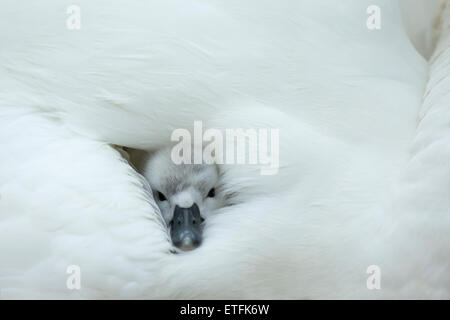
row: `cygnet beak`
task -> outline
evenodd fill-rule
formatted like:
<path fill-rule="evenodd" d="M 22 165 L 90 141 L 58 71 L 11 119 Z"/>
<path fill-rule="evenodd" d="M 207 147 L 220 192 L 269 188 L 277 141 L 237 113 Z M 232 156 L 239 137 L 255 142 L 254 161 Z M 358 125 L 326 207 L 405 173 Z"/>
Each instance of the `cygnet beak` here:
<path fill-rule="evenodd" d="M 171 232 L 171 238 L 174 245 L 184 251 L 192 250 L 196 248 L 201 244 L 202 236 L 201 224 L 202 220 L 198 206 L 194 203 L 190 208 L 181 208 L 178 206 L 175 207 L 172 223 Z"/>

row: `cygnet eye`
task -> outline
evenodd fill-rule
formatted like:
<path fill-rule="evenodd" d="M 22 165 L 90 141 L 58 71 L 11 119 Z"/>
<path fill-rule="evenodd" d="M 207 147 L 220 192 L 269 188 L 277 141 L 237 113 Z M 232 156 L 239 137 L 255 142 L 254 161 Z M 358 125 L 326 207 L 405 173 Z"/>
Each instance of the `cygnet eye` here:
<path fill-rule="evenodd" d="M 158 191 L 157 192 L 157 196 L 160 202 L 161 201 L 166 201 L 167 199 L 164 194 Z"/>
<path fill-rule="evenodd" d="M 215 188 L 212 188 L 208 193 L 207 197 L 211 197 L 211 198 L 215 197 Z"/>

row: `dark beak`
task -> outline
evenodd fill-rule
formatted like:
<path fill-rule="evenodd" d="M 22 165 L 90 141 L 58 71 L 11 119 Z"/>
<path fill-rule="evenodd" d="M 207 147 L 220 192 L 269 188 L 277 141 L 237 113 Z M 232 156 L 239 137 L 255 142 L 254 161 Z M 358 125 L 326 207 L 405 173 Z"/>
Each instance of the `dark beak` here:
<path fill-rule="evenodd" d="M 201 224 L 202 220 L 198 206 L 194 203 L 192 207 L 188 208 L 181 208 L 178 206 L 175 207 L 172 223 L 171 234 L 171 238 L 174 245 L 184 251 L 192 250 L 196 248 L 200 245 L 202 238 L 201 231 Z"/>

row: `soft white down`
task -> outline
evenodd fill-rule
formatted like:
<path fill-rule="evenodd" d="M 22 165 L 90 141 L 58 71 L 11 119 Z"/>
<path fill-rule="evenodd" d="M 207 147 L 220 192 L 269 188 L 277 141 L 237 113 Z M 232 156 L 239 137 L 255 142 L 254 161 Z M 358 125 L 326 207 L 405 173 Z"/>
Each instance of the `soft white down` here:
<path fill-rule="evenodd" d="M 438 44 L 428 64 L 412 45 L 404 28 L 398 1 L 376 0 L 381 10 L 381 30 L 368 30 L 366 9 L 374 0 L 320 1 L 296 0 L 190 0 L 128 0 L 77 0 L 81 10 L 81 30 L 67 30 L 67 4 L 63 1 L 2 0 L 0 14 L 0 298 L 348 298 L 450 298 L 450 147 L 450 5 L 441 13 Z M 175 127 L 191 129 L 195 120 L 202 120 L 206 128 L 280 128 L 280 169 L 277 175 L 261 176 L 258 166 L 222 166 L 224 190 L 234 194 L 235 205 L 218 210 L 205 224 L 203 243 L 196 250 L 174 254 L 167 229 L 145 179 L 132 168 L 114 145 L 152 150 L 167 144 Z M 381 290 L 368 290 L 366 269 L 374 264 L 381 269 Z M 80 266 L 82 288 L 71 290 L 67 288 L 68 266 Z"/>

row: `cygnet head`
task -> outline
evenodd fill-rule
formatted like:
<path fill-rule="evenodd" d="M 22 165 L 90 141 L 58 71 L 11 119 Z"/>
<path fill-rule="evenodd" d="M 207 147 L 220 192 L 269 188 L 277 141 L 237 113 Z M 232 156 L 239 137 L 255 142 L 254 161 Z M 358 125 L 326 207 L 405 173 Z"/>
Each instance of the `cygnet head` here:
<path fill-rule="evenodd" d="M 194 249 L 200 245 L 202 238 L 202 234 L 203 222 L 209 217 L 214 214 L 215 210 L 223 206 L 224 202 L 223 196 L 221 195 L 219 181 L 220 177 L 217 165 L 199 164 L 175 164 L 171 158 L 171 148 L 164 148 L 150 155 L 148 162 L 144 166 L 143 174 L 148 180 L 152 190 L 154 198 L 158 206 L 167 225 L 170 229 L 172 241 L 175 246 L 185 251 Z"/>

